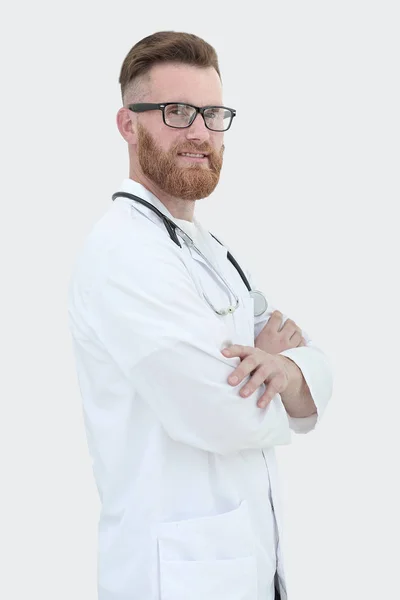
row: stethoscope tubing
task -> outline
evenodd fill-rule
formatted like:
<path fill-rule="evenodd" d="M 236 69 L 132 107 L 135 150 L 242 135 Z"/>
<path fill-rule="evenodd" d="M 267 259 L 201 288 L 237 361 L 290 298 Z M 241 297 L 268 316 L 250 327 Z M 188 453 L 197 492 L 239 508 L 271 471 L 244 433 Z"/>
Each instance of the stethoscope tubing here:
<path fill-rule="evenodd" d="M 180 229 L 178 225 L 161 212 L 157 207 L 141 198 L 126 192 L 117 192 L 112 195 L 113 202 L 118 197 L 123 197 L 134 200 L 144 205 L 154 212 L 162 219 L 171 238 L 179 247 L 182 247 L 175 229 L 179 229 L 185 237 L 190 239 L 185 232 Z M 238 263 L 231 253 L 227 250 L 227 257 L 238 272 L 249 292 L 252 291 L 249 281 Z M 209 234 L 220 244 L 223 245 L 212 233 Z M 205 260 L 204 256 L 198 248 L 197 250 Z"/>

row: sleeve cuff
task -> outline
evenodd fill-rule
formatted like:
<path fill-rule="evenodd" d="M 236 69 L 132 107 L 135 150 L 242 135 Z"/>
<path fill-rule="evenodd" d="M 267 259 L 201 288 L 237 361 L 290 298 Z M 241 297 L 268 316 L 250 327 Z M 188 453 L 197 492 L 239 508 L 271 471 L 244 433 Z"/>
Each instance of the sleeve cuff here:
<path fill-rule="evenodd" d="M 332 367 L 327 357 L 322 351 L 315 347 L 302 346 L 283 351 L 280 354 L 289 358 L 299 367 L 308 386 L 312 397 L 317 409 L 317 414 L 302 418 L 296 418 L 288 416 L 290 428 L 296 433 L 307 433 L 315 428 L 315 427 L 320 420 L 332 395 L 333 385 L 333 378 Z"/>

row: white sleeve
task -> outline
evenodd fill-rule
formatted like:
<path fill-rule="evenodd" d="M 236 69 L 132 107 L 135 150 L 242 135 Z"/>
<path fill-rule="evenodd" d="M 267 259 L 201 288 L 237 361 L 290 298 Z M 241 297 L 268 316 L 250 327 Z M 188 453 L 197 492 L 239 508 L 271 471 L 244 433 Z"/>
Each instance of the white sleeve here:
<path fill-rule="evenodd" d="M 333 372 L 332 365 L 327 356 L 312 341 L 306 331 L 302 330 L 302 334 L 306 342 L 306 346 L 286 350 L 280 353 L 280 354 L 289 358 L 299 367 L 308 386 L 312 397 L 317 409 L 317 413 L 309 417 L 301 418 L 292 417 L 288 415 L 289 425 L 292 430 L 296 433 L 307 433 L 316 427 L 320 420 L 332 395 L 333 387 Z M 269 305 L 266 312 L 259 317 L 255 317 L 254 330 L 254 338 L 256 338 L 269 320 L 272 314 L 278 308 Z M 245 273 L 251 285 L 252 289 L 258 289 L 253 287 L 253 279 L 250 272 L 246 269 Z M 283 313 L 283 324 L 289 317 Z"/>
<path fill-rule="evenodd" d="M 240 362 L 239 358 L 228 359 L 221 354 L 229 335 L 223 317 L 218 317 L 198 294 L 177 246 L 159 241 L 151 245 L 142 246 L 139 253 L 120 248 L 112 253 L 104 277 L 91 291 L 88 306 L 88 318 L 97 337 L 125 376 L 132 382 L 132 389 L 147 401 L 171 439 L 211 452 L 226 454 L 250 448 L 266 448 L 291 442 L 288 417 L 278 394 L 266 409 L 259 409 L 257 401 L 265 391 L 264 385 L 247 398 L 241 398 L 239 391 L 249 378 L 234 388 L 227 381 L 230 374 Z"/>

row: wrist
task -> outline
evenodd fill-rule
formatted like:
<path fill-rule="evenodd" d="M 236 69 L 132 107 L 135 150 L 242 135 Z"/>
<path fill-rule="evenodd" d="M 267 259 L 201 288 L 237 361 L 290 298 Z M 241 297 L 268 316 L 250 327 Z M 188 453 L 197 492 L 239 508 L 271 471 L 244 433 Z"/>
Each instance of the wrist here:
<path fill-rule="evenodd" d="M 279 355 L 283 367 L 287 375 L 288 384 L 284 392 L 281 393 L 281 400 L 289 416 L 300 418 L 311 416 L 317 412 L 316 406 L 314 402 L 307 384 L 301 370 L 295 362 L 286 356 Z"/>
<path fill-rule="evenodd" d="M 286 374 L 289 384 L 297 380 L 300 385 L 303 378 L 302 373 L 300 369 L 294 361 L 284 355 L 278 354 L 277 356 L 279 359 Z"/>

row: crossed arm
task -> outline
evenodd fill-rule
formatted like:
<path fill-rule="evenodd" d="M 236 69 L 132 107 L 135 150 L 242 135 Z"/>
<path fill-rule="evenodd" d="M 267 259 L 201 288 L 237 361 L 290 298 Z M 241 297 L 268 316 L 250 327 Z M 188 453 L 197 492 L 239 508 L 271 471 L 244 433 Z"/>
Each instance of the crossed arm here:
<path fill-rule="evenodd" d="M 302 335 L 302 331 L 293 320 L 287 319 L 282 326 L 283 314 L 278 310 L 274 311 L 269 320 L 255 340 L 255 347 L 273 354 L 278 354 L 283 351 L 298 347 L 307 347 L 306 341 Z M 280 354 L 280 358 L 284 361 L 288 374 L 288 385 L 284 392 L 281 393 L 281 398 L 287 412 L 291 417 L 302 418 L 308 417 L 316 413 L 317 409 L 314 402 L 309 388 L 303 376 L 302 372 L 295 362 L 286 356 Z"/>
<path fill-rule="evenodd" d="M 251 347 L 239 345 L 234 345 L 222 351 L 224 355 L 230 358 L 239 357 L 241 362 L 229 379 L 230 383 L 236 385 L 242 382 L 245 377 L 252 376 L 248 383 L 241 389 L 240 394 L 245 397 L 256 390 L 263 382 L 267 387 L 265 393 L 259 400 L 258 405 L 262 408 L 266 407 L 276 393 L 280 394 L 282 402 L 289 417 L 300 418 L 310 417 L 316 413 L 317 409 L 306 381 L 301 370 L 294 361 L 279 353 L 298 347 L 306 347 L 307 344 L 300 329 L 291 319 L 287 319 L 282 326 L 283 317 L 282 312 L 275 310 L 255 340 L 255 346 Z"/>
<path fill-rule="evenodd" d="M 294 359 L 310 389 L 319 413 L 309 418 L 291 418 L 276 390 L 266 410 L 260 410 L 257 405 L 264 393 L 270 394 L 272 386 L 259 383 L 254 392 L 244 396 L 243 390 L 250 380 L 234 389 L 227 383 L 234 370 L 243 367 L 246 361 L 229 360 L 221 354 L 223 340 L 227 339 L 226 324 L 216 317 L 200 297 L 182 259 L 169 244 L 162 247 L 164 260 L 160 261 L 160 248 L 145 242 L 145 251 L 138 262 L 136 252 L 124 252 L 125 245 L 117 246 L 110 256 L 104 275 L 87 299 L 87 319 L 101 347 L 105 348 L 127 379 L 131 381 L 137 395 L 146 401 L 172 439 L 211 452 L 226 454 L 244 449 L 272 447 L 290 442 L 290 428 L 297 432 L 305 433 L 314 428 L 331 395 L 331 380 L 330 369 L 321 351 L 314 347 L 301 348 L 292 339 L 288 350 L 278 349 L 280 364 L 284 364 L 283 356 Z M 296 376 L 291 374 L 287 394 L 289 403 L 291 394 L 298 399 Z M 264 334 L 256 338 L 259 345 L 270 329 L 265 322 Z M 292 415 L 303 414 L 303 409 L 293 411 Z M 154 273 L 154 277 L 147 277 L 150 270 Z M 274 356 L 256 348 L 266 356 Z"/>

